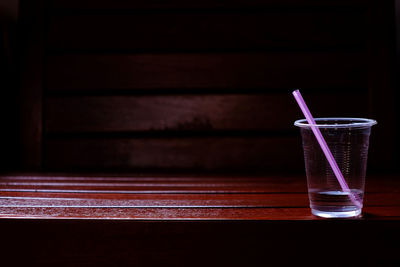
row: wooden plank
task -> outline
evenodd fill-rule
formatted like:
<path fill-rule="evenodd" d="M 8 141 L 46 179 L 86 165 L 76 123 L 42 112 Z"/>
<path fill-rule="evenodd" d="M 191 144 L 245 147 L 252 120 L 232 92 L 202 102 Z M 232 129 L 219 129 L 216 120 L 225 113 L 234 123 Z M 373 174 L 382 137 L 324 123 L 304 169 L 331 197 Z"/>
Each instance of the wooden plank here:
<path fill-rule="evenodd" d="M 251 185 L 257 188 L 261 186 L 268 186 L 272 188 L 283 185 L 298 187 L 303 184 L 305 178 L 305 174 L 287 174 L 252 175 L 248 173 L 244 175 L 239 173 L 226 175 L 216 174 L 182 173 L 132 173 L 126 172 L 122 173 L 114 172 L 92 172 L 88 173 L 66 172 L 42 172 L 36 173 L 28 172 L 13 172 L 0 175 L 0 183 L 7 185 L 11 183 L 22 183 L 33 184 L 43 182 L 58 184 L 59 183 L 85 184 L 90 183 L 109 183 L 113 184 L 118 183 L 124 183 L 144 185 L 156 185 L 168 186 L 172 185 L 176 186 L 189 185 L 196 187 L 216 186 L 225 185 L 241 187 L 246 184 Z M 381 174 L 373 173 L 367 174 L 366 187 L 367 192 L 373 192 L 377 193 L 388 192 L 399 192 L 400 188 L 400 180 L 396 174 Z"/>
<path fill-rule="evenodd" d="M 44 219 L 57 218 L 78 218 L 95 219 L 106 218 L 111 219 L 160 220 L 227 220 L 239 219 L 242 220 L 260 220 L 264 219 L 273 220 L 286 220 L 284 219 L 297 220 L 312 219 L 314 216 L 310 213 L 308 208 L 243 208 L 239 209 L 235 208 L 206 208 L 197 209 L 191 208 L 187 209 L 177 208 L 90 208 L 50 208 L 50 207 L 35 209 L 28 207 L 20 207 L 16 208 L 0 207 L 0 218 L 40 218 Z"/>
<path fill-rule="evenodd" d="M 42 178 L 39 180 L 27 178 L 21 179 L 11 178 L 13 179 L 2 178 L 0 184 L 4 186 L 31 186 L 35 188 L 38 186 L 47 186 L 57 188 L 82 187 L 84 188 L 105 187 L 111 190 L 120 187 L 147 187 L 154 186 L 163 187 L 167 189 L 175 187 L 212 188 L 214 190 L 222 190 L 222 188 L 252 187 L 264 188 L 263 191 L 268 187 L 287 185 L 289 186 L 298 187 L 298 182 L 303 179 L 296 176 L 297 180 L 291 177 L 277 177 L 269 179 L 262 178 L 248 179 L 243 180 L 239 178 L 228 179 L 224 179 L 223 176 L 215 176 L 212 178 L 204 178 L 190 179 L 188 180 L 183 178 L 169 179 L 152 179 L 147 177 L 142 179 L 134 178 L 127 179 L 115 178 L 103 179 L 99 180 L 86 177 L 81 180 L 71 179 L 73 178 L 56 179 L 60 177 L 50 177 L 46 179 Z M 276 192 L 274 189 L 272 192 Z"/>
<path fill-rule="evenodd" d="M 183 174 L 177 175 L 158 175 L 133 175 L 89 174 L 82 175 L 76 174 L 48 174 L 22 175 L 0 176 L 0 193 L 5 196 L 16 194 L 47 194 L 51 195 L 66 194 L 91 194 L 87 197 L 95 196 L 97 194 L 104 194 L 111 197 L 115 194 L 122 194 L 127 197 L 131 194 L 167 194 L 180 193 L 191 194 L 195 193 L 212 194 L 226 193 L 233 194 L 253 193 L 257 194 L 272 193 L 307 193 L 306 175 L 274 176 L 263 176 L 255 177 L 231 175 L 208 175 L 204 176 Z M 370 194 L 378 195 L 380 194 L 395 195 L 400 193 L 400 180 L 393 176 L 387 176 L 367 175 L 366 180 L 366 185 L 367 199 Z M 382 201 L 387 201 L 383 197 Z"/>
<path fill-rule="evenodd" d="M 60 172 L 54 172 L 26 173 L 14 172 L 0 175 L 0 183 L 30 183 L 43 182 L 64 183 L 83 184 L 90 183 L 113 183 L 150 184 L 161 184 L 166 186 L 172 184 L 189 184 L 194 186 L 217 185 L 221 184 L 240 185 L 250 183 L 255 185 L 264 184 L 278 184 L 276 183 L 289 184 L 298 180 L 303 175 L 287 175 L 271 176 L 232 174 L 228 175 L 212 174 L 207 174 L 189 173 L 185 174 L 179 173 L 127 173 L 109 172 L 103 173 L 96 172 L 84 173 L 68 172 L 64 173 Z M 390 180 L 390 186 L 396 182 L 396 177 L 388 176 L 384 176 L 386 180 Z M 374 176 L 374 180 L 378 179 Z"/>
<path fill-rule="evenodd" d="M 155 177 L 147 184 L 143 184 L 147 177 L 138 178 L 134 177 L 116 177 L 116 183 L 106 176 L 86 177 L 86 183 L 83 176 L 45 176 L 41 177 L 29 176 L 7 176 L 1 177 L 1 188 L 18 189 L 14 191 L 0 190 L 0 217 L 7 218 L 48 218 L 135 219 L 176 220 L 187 219 L 196 220 L 209 219 L 228 220 L 232 219 L 293 220 L 316 219 L 311 214 L 308 207 L 308 197 L 305 191 L 305 180 L 301 180 L 299 176 L 265 177 L 252 178 L 248 177 L 230 178 L 226 176 L 214 177 L 208 176 L 183 178 L 182 182 L 175 177 Z M 373 220 L 391 219 L 398 220 L 400 216 L 400 204 L 397 191 L 399 187 L 398 181 L 389 177 L 371 180 L 383 185 L 387 185 L 392 190 L 384 193 L 374 193 L 375 189 L 365 195 L 364 219 Z M 297 187 L 302 193 L 286 193 L 280 188 L 280 193 L 260 193 L 259 189 L 276 189 L 276 185 L 287 185 L 291 187 Z M 144 190 L 146 186 L 155 188 L 160 187 L 171 188 L 182 187 L 178 195 L 167 191 L 147 195 Z M 208 191 L 185 194 L 185 186 L 194 189 L 200 187 L 216 188 L 213 194 Z M 143 187 L 138 193 L 119 193 L 118 188 L 132 189 L 135 184 Z M 238 195 L 224 189 L 229 188 L 253 188 L 253 190 L 243 191 Z M 49 192 L 39 191 L 41 187 L 64 189 L 63 192 Z M 95 190 L 100 187 L 110 188 L 108 192 L 99 193 Z M 74 188 L 87 189 L 86 192 L 77 190 L 69 192 L 65 189 Z M 26 191 L 22 188 L 15 188 L 16 185 L 23 185 L 33 191 Z M 376 184 L 369 184 L 375 187 Z"/>
<path fill-rule="evenodd" d="M 220 208 L 239 207 L 237 208 L 252 207 L 308 207 L 309 203 L 307 194 L 160 194 L 83 194 L 64 194 L 51 195 L 36 193 L 27 193 L 7 192 L 7 194 L 14 193 L 14 196 L 4 196 L 6 192 L 0 192 L 0 206 L 12 208 L 17 207 L 66 207 L 99 208 L 114 208 L 118 207 L 123 208 L 139 208 L 143 207 L 150 208 L 203 208 L 207 207 Z"/>
<path fill-rule="evenodd" d="M 116 0 L 112 1 L 100 0 L 50 0 L 49 2 L 51 7 L 55 9 L 88 10 L 104 10 L 154 8 L 220 8 L 233 7 L 237 8 L 250 7 L 294 7 L 325 6 L 329 7 L 336 6 L 350 6 L 357 7 L 364 6 L 367 1 L 357 0 L 328 0 L 324 1 L 312 0 L 304 0 L 300 1 L 292 0 L 267 0 L 269 1 L 261 0 L 237 0 L 231 1 L 227 0 L 217 1 L 208 0 L 202 1 L 185 1 L 181 0 L 165 1 L 152 0 L 148 1 L 134 1 Z"/>
<path fill-rule="evenodd" d="M 319 219 L 312 215 L 309 208 L 94 208 L 44 207 L 40 208 L 24 207 L 17 207 L 13 208 L 7 207 L 0 207 L 0 218 L 34 218 L 49 219 L 53 218 L 84 219 L 112 219 L 157 220 L 302 220 Z M 394 207 L 365 207 L 365 213 L 368 218 L 383 219 L 389 219 L 400 220 L 400 206 Z"/>
<path fill-rule="evenodd" d="M 24 169 L 33 170 L 37 170 L 41 168 L 42 160 L 42 104 L 43 82 L 43 70 L 44 66 L 43 62 L 44 50 L 44 0 L 37 1 L 21 1 L 20 8 L 20 14 L 21 20 L 19 24 L 19 32 L 20 38 L 18 43 L 22 45 L 19 48 L 20 57 L 19 72 L 19 79 L 20 93 L 19 91 L 20 122 L 19 127 L 20 147 L 14 149 L 20 149 L 20 167 Z"/>
<path fill-rule="evenodd" d="M 389 193 L 369 193 L 367 192 L 364 196 L 364 206 L 400 206 L 400 203 L 399 192 L 393 192 L 393 191 Z"/>
<path fill-rule="evenodd" d="M 366 45 L 365 19 L 363 11 L 333 10 L 328 9 L 319 12 L 307 11 L 292 12 L 288 11 L 259 11 L 244 13 L 205 13 L 129 14 L 83 14 L 55 16 L 51 16 L 48 23 L 48 48 L 52 51 L 114 51 L 118 50 L 129 51 L 135 50 L 144 51 L 198 51 L 221 50 L 226 51 L 237 49 L 243 50 L 262 49 L 296 50 L 303 49 L 313 50 L 324 49 L 364 49 Z"/>
<path fill-rule="evenodd" d="M 86 169 L 99 170 L 110 169 L 163 170 L 196 170 L 200 171 L 223 170 L 233 172 L 243 170 L 254 172 L 264 170 L 287 170 L 292 169 L 303 170 L 303 158 L 300 138 L 262 137 L 253 136 L 249 138 L 237 137 L 228 137 L 224 138 L 218 137 L 156 138 L 123 138 L 109 139 L 101 138 L 51 139 L 46 142 L 46 168 L 56 170 Z"/>
<path fill-rule="evenodd" d="M 218 182 L 211 184 L 179 184 L 175 183 L 171 184 L 147 183 L 135 184 L 112 183 L 108 184 L 92 184 L 88 183 L 84 184 L 61 184 L 52 182 L 44 183 L 2 183 L 0 186 L 0 192 L 10 193 L 19 192 L 62 193 L 103 194 L 157 194 L 161 193 L 170 194 L 221 194 L 226 193 L 230 194 L 237 193 L 254 193 L 258 194 L 267 193 L 280 193 L 284 192 L 301 193 L 305 193 L 307 189 L 305 177 L 303 177 L 301 186 L 290 184 L 276 183 L 275 185 L 259 183 L 245 183 L 241 184 L 229 183 L 218 184 Z"/>
<path fill-rule="evenodd" d="M 188 54 L 119 54 L 101 55 L 97 54 L 85 55 L 74 54 L 49 56 L 46 70 L 48 90 L 113 89 L 136 89 L 217 88 L 223 89 L 242 88 L 292 88 L 296 87 L 311 88 L 327 87 L 332 88 L 348 87 L 365 88 L 367 82 L 366 78 L 365 57 L 364 53 L 327 53 L 312 52 L 308 53 L 258 53 Z"/>
<path fill-rule="evenodd" d="M 307 193 L 297 194 L 290 193 L 268 194 L 151 194 L 133 193 L 129 194 L 125 193 L 110 193 L 106 194 L 96 193 L 55 193 L 12 191 L 0 191 L 0 205 L 3 207 L 93 207 L 99 208 L 114 207 L 166 207 L 170 208 L 187 207 L 199 208 L 200 207 L 265 207 L 309 207 L 309 201 Z M 400 198 L 398 198 L 398 193 L 366 193 L 364 201 L 364 206 L 368 207 L 373 206 L 400 206 Z"/>
<path fill-rule="evenodd" d="M 0 176 L 0 191 L 6 194 L 10 194 L 18 192 L 41 192 L 77 193 L 92 194 L 103 193 L 111 196 L 115 193 L 122 194 L 157 194 L 164 193 L 168 194 L 177 193 L 193 194 L 194 193 L 214 194 L 223 193 L 280 193 L 284 192 L 301 193 L 307 192 L 305 176 L 275 176 L 245 177 L 234 175 L 225 176 L 217 175 L 209 175 L 205 176 L 183 174 L 177 175 L 143 175 L 117 176 L 108 174 L 107 176 L 96 174 L 90 175 L 86 174 L 83 176 L 69 173 L 64 175 L 56 174 L 42 174 L 34 176 L 30 175 L 6 176 Z"/>
<path fill-rule="evenodd" d="M 3 129 L 0 133 L 0 145 L 1 149 L 0 158 L 0 170 L 14 170 L 18 167 L 19 149 L 15 149 L 20 145 L 19 134 L 19 90 L 17 83 L 18 79 L 17 68 L 17 53 L 15 49 L 17 43 L 16 32 L 16 18 L 11 10 L 7 10 L 2 6 L 1 10 L 0 33 L 0 88 L 2 88 L 2 96 L 0 102 L 0 120 L 2 123 Z M 12 16 L 12 19 L 10 18 L 5 19 L 5 15 Z"/>
<path fill-rule="evenodd" d="M 45 132 L 50 133 L 89 132 L 118 132 L 149 131 L 205 131 L 236 130 L 244 131 L 251 130 L 297 130 L 293 125 L 294 119 L 303 117 L 301 113 L 293 100 L 289 94 L 260 94 L 188 95 L 106 96 L 54 97 L 46 97 L 45 102 Z M 366 117 L 368 113 L 368 96 L 366 92 L 347 92 L 304 94 L 311 108 L 321 116 L 333 116 Z M 336 110 L 339 102 L 341 107 L 340 111 Z"/>
<path fill-rule="evenodd" d="M 251 259 L 258 263 L 264 260 L 263 252 L 274 250 L 274 254 L 289 248 L 299 255 L 303 255 L 302 261 L 309 262 L 309 256 L 304 256 L 310 248 L 320 256 L 328 249 L 333 250 L 342 244 L 340 248 L 364 253 L 368 251 L 367 256 L 356 259 L 352 256 L 345 262 L 362 263 L 384 263 L 391 266 L 397 259 L 400 213 L 399 206 L 365 207 L 362 218 L 347 220 L 323 220 L 311 215 L 310 209 L 305 207 L 277 208 L 223 207 L 225 208 L 197 207 L 164 208 L 136 207 L 124 208 L 118 205 L 113 208 L 87 207 L 62 207 L 36 206 L 38 199 L 31 200 L 23 199 L 27 205 L 23 207 L 18 205 L 7 207 L 2 204 L 0 210 L 1 218 L 0 223 L 3 230 L 3 240 L 7 245 L 3 262 L 15 262 L 15 258 L 25 261 L 26 257 L 17 257 L 18 248 L 28 252 L 29 264 L 48 262 L 62 266 L 78 263 L 100 265 L 106 263 L 115 264 L 118 258 L 118 266 L 128 262 L 143 265 L 149 264 L 149 257 L 156 266 L 165 263 L 165 254 L 176 263 L 190 263 L 200 250 L 202 254 L 213 255 L 212 260 L 226 263 L 228 259 L 235 263 L 241 262 L 246 263 Z M 87 182 L 112 184 L 112 178 L 128 183 L 143 182 L 148 178 L 154 185 L 157 181 L 179 183 L 179 178 L 185 183 L 199 183 L 213 185 L 212 180 L 236 183 L 263 181 L 267 183 L 276 182 L 299 184 L 298 177 L 293 176 L 245 177 L 220 177 L 204 176 L 180 177 L 173 175 L 136 177 L 127 175 L 105 174 L 96 176 L 77 174 L 45 174 L 41 176 L 37 174 L 14 175 L 0 176 L 1 182 L 35 183 L 33 182 L 80 183 Z M 192 194 L 160 195 L 152 195 L 155 201 L 166 200 L 178 201 L 187 197 L 188 203 L 197 199 L 216 201 L 230 200 L 238 206 L 242 205 L 234 200 L 248 201 L 252 199 L 262 201 L 269 201 L 258 194 Z M 339 240 L 334 244 L 328 242 L 322 247 L 311 242 L 308 246 L 301 246 L 305 240 L 317 238 L 325 231 L 333 241 L 335 236 L 350 235 L 356 240 L 360 241 L 361 247 Z M 375 176 L 370 180 L 394 190 L 398 190 L 399 179 L 395 176 Z M 56 201 L 73 194 L 50 194 L 31 192 L 30 196 L 50 197 Z M 94 196 L 104 199 L 114 199 L 115 194 L 97 195 L 75 194 L 84 200 Z M 376 199 L 399 200 L 394 194 L 368 194 Z M 291 263 L 280 256 L 272 260 L 278 264 L 287 263 L 294 265 L 299 263 L 298 257 Z M 145 195 L 123 195 L 123 199 L 150 199 Z M 237 252 L 239 258 L 228 257 L 233 251 Z M 272 194 L 273 197 L 293 194 Z M 207 262 L 202 260 L 200 266 L 204 266 Z M 250 244 L 255 244 L 252 249 L 248 249 Z M 26 194 L 22 192 L 12 192 L 16 194 Z M 254 183 L 253 188 L 259 187 Z M 89 253 L 85 250 L 91 248 Z"/>

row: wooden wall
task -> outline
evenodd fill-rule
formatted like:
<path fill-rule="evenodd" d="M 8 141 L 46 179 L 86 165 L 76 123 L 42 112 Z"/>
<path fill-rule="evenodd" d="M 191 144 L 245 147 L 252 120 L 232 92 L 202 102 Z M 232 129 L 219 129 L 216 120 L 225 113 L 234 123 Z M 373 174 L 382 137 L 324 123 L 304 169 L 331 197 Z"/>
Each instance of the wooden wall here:
<path fill-rule="evenodd" d="M 0 5 L 0 93 L 0 121 L 1 125 L 0 130 L 0 170 L 9 170 L 17 168 L 18 156 L 18 110 L 18 99 L 17 92 L 18 92 L 16 72 L 16 35 L 17 5 L 17 1 L 2 1 Z"/>
<path fill-rule="evenodd" d="M 56 170 L 207 171 L 227 171 L 262 172 L 303 171 L 303 157 L 299 132 L 293 125 L 294 120 L 302 117 L 290 93 L 293 88 L 300 88 L 315 116 L 338 116 L 371 117 L 378 120 L 371 146 L 371 168 L 388 170 L 394 166 L 394 92 L 392 80 L 393 32 L 393 8 L 391 2 L 351 0 L 322 1 L 304 0 L 300 1 L 288 0 L 182 1 L 64 0 L 30 1 L 21 1 L 22 37 L 26 44 L 21 71 L 22 82 L 21 121 L 22 166 L 32 169 Z"/>

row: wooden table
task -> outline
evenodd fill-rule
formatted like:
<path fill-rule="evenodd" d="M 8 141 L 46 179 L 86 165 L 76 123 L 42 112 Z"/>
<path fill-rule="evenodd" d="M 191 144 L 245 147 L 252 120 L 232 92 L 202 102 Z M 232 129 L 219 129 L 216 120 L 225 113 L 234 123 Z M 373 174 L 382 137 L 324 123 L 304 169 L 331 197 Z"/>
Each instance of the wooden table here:
<path fill-rule="evenodd" d="M 278 265 L 324 262 L 336 265 L 338 256 L 350 264 L 400 264 L 400 179 L 396 176 L 382 176 L 368 177 L 363 216 L 355 219 L 328 220 L 318 218 L 312 215 L 308 206 L 305 176 L 273 176 L 268 177 L 168 175 L 156 176 L 144 175 L 88 175 L 14 174 L 0 176 L 0 227 L 2 235 L 2 257 L 12 262 L 24 261 L 44 265 L 71 266 L 120 266 L 125 264 L 189 266 L 198 265 L 241 265 L 271 263 Z"/>

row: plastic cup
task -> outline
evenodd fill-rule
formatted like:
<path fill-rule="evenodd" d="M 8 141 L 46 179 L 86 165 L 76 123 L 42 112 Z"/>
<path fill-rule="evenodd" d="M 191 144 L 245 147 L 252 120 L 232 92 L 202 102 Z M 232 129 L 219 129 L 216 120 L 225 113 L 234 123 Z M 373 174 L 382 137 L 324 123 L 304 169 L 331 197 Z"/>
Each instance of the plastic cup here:
<path fill-rule="evenodd" d="M 314 126 L 319 128 L 350 190 L 351 191 L 344 191 L 339 182 L 325 156 L 309 124 L 306 119 L 299 120 L 295 121 L 294 125 L 300 128 L 302 139 L 309 197 L 311 210 L 314 215 L 326 218 L 342 218 L 360 216 L 362 209 L 362 203 L 364 195 L 365 179 L 366 174 L 368 150 L 371 127 L 377 123 L 375 120 L 359 118 L 315 118 L 316 125 Z M 355 203 L 354 199 L 356 199 L 361 203 Z"/>

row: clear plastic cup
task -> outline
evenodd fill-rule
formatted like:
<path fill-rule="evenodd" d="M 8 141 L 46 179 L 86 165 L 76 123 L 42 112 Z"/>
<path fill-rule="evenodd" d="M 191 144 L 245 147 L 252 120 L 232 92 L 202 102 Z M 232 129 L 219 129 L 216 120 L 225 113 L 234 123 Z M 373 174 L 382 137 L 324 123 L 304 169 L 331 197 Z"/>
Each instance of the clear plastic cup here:
<path fill-rule="evenodd" d="M 359 118 L 315 118 L 316 125 L 320 130 L 349 187 L 352 192 L 344 192 L 342 189 L 308 123 L 305 119 L 295 121 L 294 125 L 300 128 L 302 139 L 309 197 L 311 210 L 314 215 L 326 218 L 342 218 L 360 216 L 362 207 L 355 205 L 350 196 L 351 194 L 362 202 L 363 201 L 369 141 L 371 127 L 377 123 L 375 120 Z"/>

